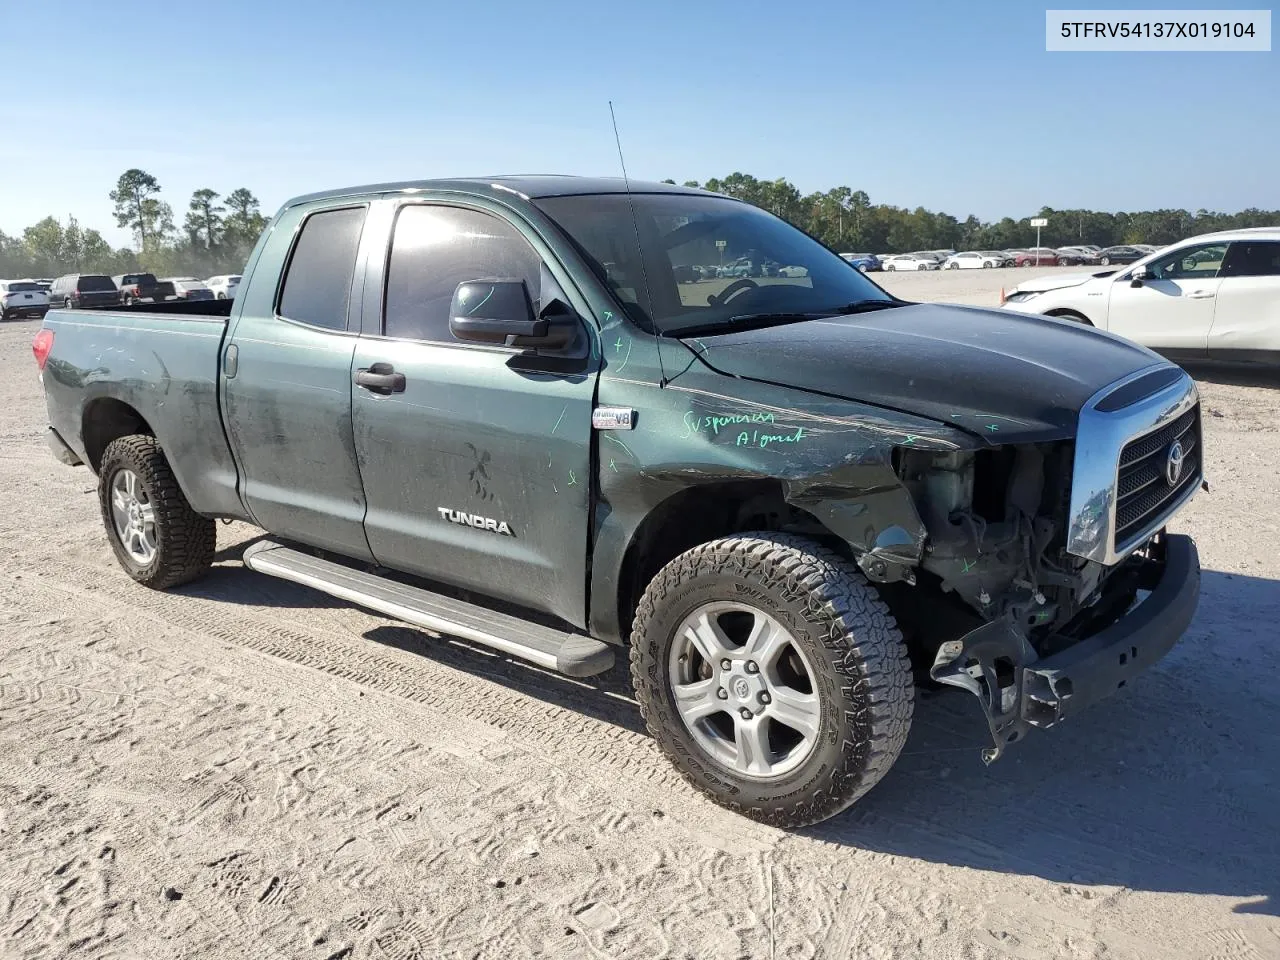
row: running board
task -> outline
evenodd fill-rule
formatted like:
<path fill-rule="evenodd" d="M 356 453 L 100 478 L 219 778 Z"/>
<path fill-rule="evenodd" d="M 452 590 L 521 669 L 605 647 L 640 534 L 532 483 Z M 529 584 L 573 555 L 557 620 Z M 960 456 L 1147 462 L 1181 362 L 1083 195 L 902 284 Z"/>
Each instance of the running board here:
<path fill-rule="evenodd" d="M 268 539 L 251 545 L 243 555 L 243 563 L 251 570 L 308 586 L 325 593 L 425 629 L 469 640 L 572 677 L 584 677 L 603 673 L 614 666 L 613 647 L 592 638 L 547 627 L 326 560 Z"/>

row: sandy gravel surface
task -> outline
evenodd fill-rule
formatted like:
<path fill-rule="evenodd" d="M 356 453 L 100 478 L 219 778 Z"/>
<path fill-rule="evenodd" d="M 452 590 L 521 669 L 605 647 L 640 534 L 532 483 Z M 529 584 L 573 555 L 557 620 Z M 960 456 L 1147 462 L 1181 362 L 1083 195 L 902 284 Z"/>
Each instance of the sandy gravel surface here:
<path fill-rule="evenodd" d="M 623 670 L 591 682 L 571 681 L 332 602 L 306 589 L 246 572 L 237 559 L 255 531 L 240 525 L 220 527 L 218 565 L 205 582 L 165 595 L 134 586 L 115 565 L 101 530 L 90 474 L 58 465 L 43 448 L 44 407 L 29 348 L 35 323 L 0 325 L 0 659 L 0 958 L 144 958 L 725 957 L 1131 958 L 1242 960 L 1280 956 L 1280 589 L 1277 388 L 1238 383 L 1212 370 L 1203 382 L 1212 490 L 1176 526 L 1197 535 L 1205 568 L 1202 603 L 1193 628 L 1170 656 L 1127 690 L 1066 728 L 1035 735 L 988 770 L 978 759 L 986 729 L 968 695 L 950 692 L 922 700 L 905 754 L 887 778 L 852 811 L 816 829 L 788 834 L 723 813 L 682 784 L 644 734 Z M 1000 271 L 884 277 L 903 296 L 994 303 Z"/>

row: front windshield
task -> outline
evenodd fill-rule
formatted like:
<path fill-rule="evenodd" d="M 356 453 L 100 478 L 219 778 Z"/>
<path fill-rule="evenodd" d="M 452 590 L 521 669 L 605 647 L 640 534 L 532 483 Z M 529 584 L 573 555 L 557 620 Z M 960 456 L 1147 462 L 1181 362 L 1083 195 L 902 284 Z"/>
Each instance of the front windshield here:
<path fill-rule="evenodd" d="M 570 235 L 634 321 L 644 328 L 675 336 L 697 329 L 704 332 L 723 325 L 727 331 L 745 319 L 766 317 L 782 321 L 842 313 L 853 304 L 896 302 L 854 266 L 786 222 L 746 203 L 712 196 L 679 194 L 611 194 L 543 198 L 535 202 Z"/>

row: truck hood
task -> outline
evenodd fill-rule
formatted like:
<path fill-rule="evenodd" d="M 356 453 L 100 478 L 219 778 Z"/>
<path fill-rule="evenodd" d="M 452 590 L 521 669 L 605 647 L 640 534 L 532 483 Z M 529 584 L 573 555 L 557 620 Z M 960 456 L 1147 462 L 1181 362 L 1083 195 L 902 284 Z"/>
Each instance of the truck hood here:
<path fill-rule="evenodd" d="M 1100 388 L 1140 369 L 1163 362 L 1157 354 L 1117 336 L 1069 321 L 982 308 L 936 304 L 913 305 L 684 341 L 709 366 L 720 373 L 894 409 L 948 423 L 987 438 L 992 444 L 1062 439 L 1074 437 L 1079 409 Z"/>
<path fill-rule="evenodd" d="M 1109 276 L 1115 273 L 1115 269 L 1103 271 L 1048 275 L 1031 279 L 1016 285 L 1008 292 L 1042 292 L 1080 285 L 1093 279 Z"/>

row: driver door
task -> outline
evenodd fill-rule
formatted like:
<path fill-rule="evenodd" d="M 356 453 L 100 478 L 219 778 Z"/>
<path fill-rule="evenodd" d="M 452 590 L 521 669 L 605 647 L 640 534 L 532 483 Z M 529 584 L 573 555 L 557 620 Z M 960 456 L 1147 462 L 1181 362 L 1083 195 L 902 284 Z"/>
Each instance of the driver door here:
<path fill-rule="evenodd" d="M 1221 281 L 1219 271 L 1228 246 L 1225 242 L 1183 247 L 1145 263 L 1146 277 L 1135 282 L 1133 269 L 1124 271 L 1112 283 L 1108 302 L 1107 329 L 1150 348 L 1188 351 L 1200 356 L 1205 354 Z"/>

